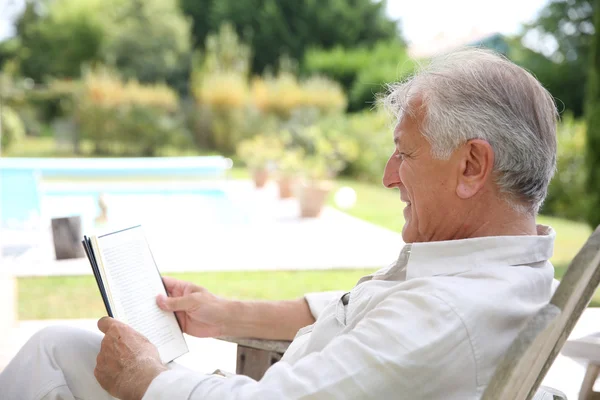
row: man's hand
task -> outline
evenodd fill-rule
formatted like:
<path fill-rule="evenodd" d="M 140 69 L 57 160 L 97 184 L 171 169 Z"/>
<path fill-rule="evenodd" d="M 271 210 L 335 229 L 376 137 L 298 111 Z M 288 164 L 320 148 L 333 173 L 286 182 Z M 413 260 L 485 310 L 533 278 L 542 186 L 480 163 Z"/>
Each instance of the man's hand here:
<path fill-rule="evenodd" d="M 157 299 L 157 304 L 162 310 L 169 311 L 174 311 L 181 325 L 182 330 L 186 333 L 198 337 L 216 337 L 225 335 L 228 318 L 231 317 L 231 309 L 232 302 L 214 295 L 204 288 L 190 283 L 167 277 L 163 277 L 163 281 L 170 297 L 160 296 Z"/>
<path fill-rule="evenodd" d="M 94 374 L 101 386 L 112 396 L 125 400 L 138 400 L 142 398 L 153 379 L 167 369 L 161 362 L 157 348 L 145 337 L 126 324 L 108 317 L 103 317 L 98 322 L 98 328 L 106 335 L 102 341 L 100 351 L 97 357 L 97 362 Z"/>

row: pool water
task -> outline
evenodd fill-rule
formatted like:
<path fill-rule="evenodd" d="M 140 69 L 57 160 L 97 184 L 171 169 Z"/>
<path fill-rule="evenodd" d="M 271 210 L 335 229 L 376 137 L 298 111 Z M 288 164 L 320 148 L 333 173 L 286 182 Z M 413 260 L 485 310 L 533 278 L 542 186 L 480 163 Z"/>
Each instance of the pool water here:
<path fill-rule="evenodd" d="M 231 161 L 220 156 L 201 157 L 114 158 L 82 159 L 26 158 L 0 158 L 0 227 L 15 227 L 31 225 L 41 218 L 42 222 L 55 217 L 78 215 L 82 216 L 84 227 L 89 227 L 99 213 L 98 198 L 102 192 L 109 204 L 109 213 L 114 218 L 129 220 L 149 217 L 172 218 L 177 215 L 192 210 L 203 215 L 203 219 L 220 218 L 224 223 L 240 217 L 227 211 L 227 196 L 217 188 L 173 186 L 174 180 L 187 180 L 194 183 L 224 178 L 226 170 L 232 167 Z M 64 185 L 46 187 L 47 179 L 62 181 Z M 161 184 L 142 182 L 145 180 L 162 180 Z M 107 186 L 107 179 L 115 181 Z"/>

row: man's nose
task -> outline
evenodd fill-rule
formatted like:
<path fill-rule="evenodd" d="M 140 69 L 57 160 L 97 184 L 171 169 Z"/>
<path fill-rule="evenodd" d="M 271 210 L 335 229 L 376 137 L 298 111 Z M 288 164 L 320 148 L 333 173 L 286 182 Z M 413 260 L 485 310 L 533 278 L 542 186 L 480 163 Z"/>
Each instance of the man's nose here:
<path fill-rule="evenodd" d="M 388 188 L 396 187 L 400 184 L 399 169 L 399 164 L 401 161 L 397 159 L 392 155 L 388 160 L 384 169 L 383 180 L 383 185 Z"/>

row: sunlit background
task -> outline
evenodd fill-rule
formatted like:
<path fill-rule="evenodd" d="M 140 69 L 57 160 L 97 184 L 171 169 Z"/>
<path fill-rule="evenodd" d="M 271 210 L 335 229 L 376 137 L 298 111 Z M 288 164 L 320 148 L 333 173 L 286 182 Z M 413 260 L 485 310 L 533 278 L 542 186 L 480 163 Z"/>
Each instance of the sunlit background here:
<path fill-rule="evenodd" d="M 600 71 L 591 62 L 594 31 L 592 0 L 457 0 L 451 1 L 295 0 L 0 0 L 0 369 L 22 339 L 51 321 L 67 319 L 83 326 L 105 313 L 91 270 L 78 242 L 82 235 L 100 234 L 138 224 L 143 225 L 161 272 L 198 283 L 221 295 L 245 299 L 286 299 L 314 291 L 351 288 L 361 276 L 393 262 L 401 248 L 402 206 L 398 193 L 381 187 L 381 172 L 392 149 L 390 117 L 375 102 L 387 83 L 402 80 L 433 55 L 467 45 L 492 48 L 532 72 L 556 98 L 560 113 L 558 170 L 538 220 L 558 231 L 553 261 L 558 280 L 599 219 L 597 203 L 600 184 L 592 172 L 600 169 L 599 124 L 587 124 L 595 119 L 594 106 L 600 97 L 588 84 Z M 583 369 L 562 359 L 548 376 L 551 385 L 576 394 Z M 600 305 L 598 292 L 590 306 Z M 593 309 L 582 320 L 591 322 Z"/>

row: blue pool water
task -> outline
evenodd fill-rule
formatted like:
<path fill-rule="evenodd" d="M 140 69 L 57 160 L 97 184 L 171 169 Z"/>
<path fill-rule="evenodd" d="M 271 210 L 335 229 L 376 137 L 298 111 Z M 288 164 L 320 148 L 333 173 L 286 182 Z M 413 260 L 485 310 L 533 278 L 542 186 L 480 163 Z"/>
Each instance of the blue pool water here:
<path fill-rule="evenodd" d="M 107 199 L 110 217 L 128 220 L 153 217 L 163 218 L 167 215 L 178 215 L 192 211 L 203 216 L 204 220 L 239 221 L 241 216 L 232 211 L 225 192 L 216 188 L 205 187 L 199 188 L 172 187 L 169 180 L 179 178 L 222 178 L 231 165 L 231 161 L 220 156 L 202 157 L 131 158 L 121 159 L 60 159 L 6 158 L 0 159 L 0 226 L 19 226 L 37 218 L 45 219 L 65 216 L 80 215 L 85 226 L 90 226 L 99 212 L 98 199 L 101 194 Z M 105 182 L 89 187 L 89 180 L 110 178 L 117 181 L 125 177 L 129 179 L 137 177 L 155 177 L 163 180 L 163 186 L 141 184 L 134 181 L 130 186 L 126 184 L 107 186 Z M 47 187 L 41 184 L 45 178 L 58 179 L 69 183 L 74 177 L 88 186 L 73 184 L 66 188 Z"/>

